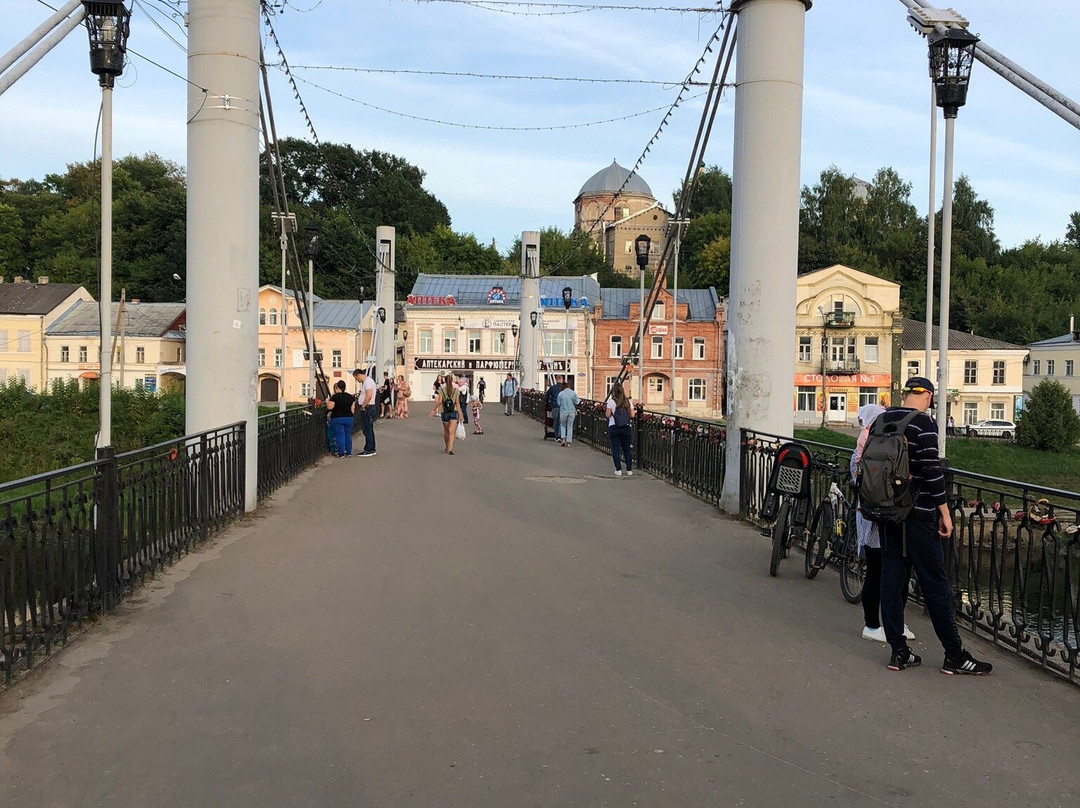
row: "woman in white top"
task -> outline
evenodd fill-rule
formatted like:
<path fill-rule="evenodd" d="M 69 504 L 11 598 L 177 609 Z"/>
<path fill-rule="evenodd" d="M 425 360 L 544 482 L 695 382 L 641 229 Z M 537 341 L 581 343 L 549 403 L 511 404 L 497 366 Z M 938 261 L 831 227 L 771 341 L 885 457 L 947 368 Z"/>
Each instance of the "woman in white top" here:
<path fill-rule="evenodd" d="M 605 409 L 608 420 L 608 433 L 615 470 L 615 476 L 623 476 L 621 459 L 625 461 L 625 476 L 632 476 L 632 433 L 633 411 L 631 402 L 620 382 L 613 387 L 612 393 L 605 403 Z"/>

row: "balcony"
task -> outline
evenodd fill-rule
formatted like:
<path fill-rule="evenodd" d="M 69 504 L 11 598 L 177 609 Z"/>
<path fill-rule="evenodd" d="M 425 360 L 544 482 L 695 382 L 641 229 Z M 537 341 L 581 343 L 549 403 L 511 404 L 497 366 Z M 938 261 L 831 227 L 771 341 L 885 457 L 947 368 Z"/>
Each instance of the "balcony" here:
<path fill-rule="evenodd" d="M 825 314 L 825 325 L 829 328 L 852 328 L 855 324 L 855 312 L 832 311 Z"/>
<path fill-rule="evenodd" d="M 841 360 L 832 360 L 826 363 L 826 372 L 832 374 L 854 374 L 860 372 L 860 363 L 859 359 L 853 357 Z"/>

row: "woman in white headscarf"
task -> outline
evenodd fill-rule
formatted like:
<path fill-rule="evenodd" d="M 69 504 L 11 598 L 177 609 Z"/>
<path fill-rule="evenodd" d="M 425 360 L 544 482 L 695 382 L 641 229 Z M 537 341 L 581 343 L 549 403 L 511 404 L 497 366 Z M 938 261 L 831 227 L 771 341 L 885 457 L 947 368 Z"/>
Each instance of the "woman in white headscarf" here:
<path fill-rule="evenodd" d="M 882 558 L 878 525 L 856 511 L 856 527 L 859 553 L 863 555 L 866 563 L 865 576 L 861 602 L 864 610 L 864 627 L 862 634 L 863 639 L 887 642 L 880 620 L 880 601 Z M 850 470 L 853 482 L 857 480 L 859 464 L 868 436 L 871 425 L 878 416 L 885 412 L 885 408 L 876 404 L 866 404 L 859 408 L 858 417 L 861 429 L 856 448 L 851 458 Z M 905 624 L 905 636 L 909 639 L 914 639 L 914 635 Z M 906 585 L 903 590 L 903 597 L 906 605 L 907 591 Z"/>

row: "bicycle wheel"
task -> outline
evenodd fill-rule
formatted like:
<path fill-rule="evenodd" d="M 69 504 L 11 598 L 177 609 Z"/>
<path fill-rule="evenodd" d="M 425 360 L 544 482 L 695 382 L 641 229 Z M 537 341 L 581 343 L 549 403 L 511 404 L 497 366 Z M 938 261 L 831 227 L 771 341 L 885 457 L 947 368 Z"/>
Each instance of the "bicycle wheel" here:
<path fill-rule="evenodd" d="M 840 583 L 842 595 L 851 604 L 861 603 L 863 586 L 865 581 L 865 560 L 859 556 L 854 535 L 849 527 L 844 538 L 840 574 Z"/>
<path fill-rule="evenodd" d="M 777 577 L 778 569 L 786 548 L 790 526 L 788 520 L 790 501 L 785 497 L 779 508 L 777 518 L 773 525 L 772 548 L 769 572 L 771 577 Z"/>
<path fill-rule="evenodd" d="M 806 536 L 805 574 L 808 579 L 813 579 L 824 565 L 825 552 L 831 539 L 835 523 L 833 515 L 831 502 L 824 500 L 818 507 Z"/>

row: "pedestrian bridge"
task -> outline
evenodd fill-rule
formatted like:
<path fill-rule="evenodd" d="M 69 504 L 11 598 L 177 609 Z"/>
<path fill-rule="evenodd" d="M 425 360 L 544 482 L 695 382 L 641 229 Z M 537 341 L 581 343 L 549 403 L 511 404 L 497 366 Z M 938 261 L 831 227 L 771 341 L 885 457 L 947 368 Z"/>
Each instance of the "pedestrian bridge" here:
<path fill-rule="evenodd" d="M 793 560 L 768 577 L 768 543 L 755 528 L 647 473 L 615 479 L 609 457 L 583 444 L 566 449 L 542 440 L 537 422 L 487 407 L 484 436 L 472 436 L 444 455 L 439 422 L 424 417 L 422 404 L 409 421 L 379 421 L 376 458 L 326 459 L 275 493 L 262 507 L 156 576 L 0 699 L 0 788 L 5 804 L 31 806 L 497 806 L 1064 806 L 1080 792 L 1080 689 L 977 637 L 964 640 L 996 666 L 991 678 L 945 677 L 937 673 L 940 651 L 929 623 L 913 606 L 908 619 L 927 664 L 901 673 L 888 672 L 886 647 L 860 639 L 861 610 L 844 602 L 831 572 L 809 582 Z"/>

